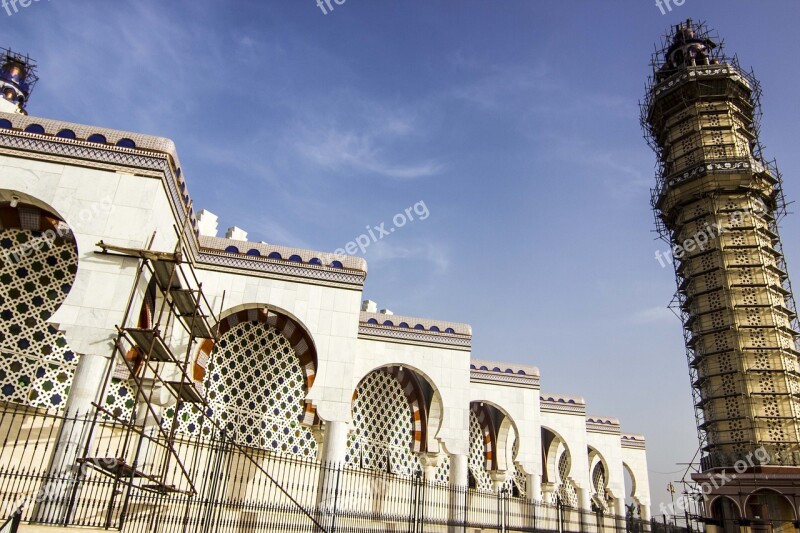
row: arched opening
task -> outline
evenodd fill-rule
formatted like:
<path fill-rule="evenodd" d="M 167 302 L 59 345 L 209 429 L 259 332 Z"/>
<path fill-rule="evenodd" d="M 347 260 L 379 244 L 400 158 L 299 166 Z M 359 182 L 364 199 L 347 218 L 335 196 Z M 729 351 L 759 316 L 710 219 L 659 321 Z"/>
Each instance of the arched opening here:
<path fill-rule="evenodd" d="M 549 485 L 549 503 L 555 503 L 557 499 L 563 504 L 577 509 L 578 505 L 577 491 L 570 477 L 572 467 L 572 456 L 564 438 L 552 429 L 542 426 L 542 437 L 544 473 L 544 481 Z"/>
<path fill-rule="evenodd" d="M 711 502 L 710 508 L 712 517 L 722 528 L 725 533 L 739 533 L 740 529 L 739 522 L 741 515 L 740 509 L 734 500 L 725 496 L 719 496 Z"/>
<path fill-rule="evenodd" d="M 76 242 L 66 223 L 50 209 L 32 200 L 27 203 L 18 195 L 10 193 L 10 201 L 0 203 L 0 322 L 0 400 L 35 407 L 60 409 L 64 407 L 77 363 L 77 356 L 69 348 L 63 334 L 47 322 L 66 298 L 77 275 L 78 259 Z"/>
<path fill-rule="evenodd" d="M 526 493 L 526 480 L 524 474 L 516 466 L 514 461 L 518 448 L 518 433 L 512 419 L 499 407 L 488 402 L 475 401 L 470 403 L 470 432 L 468 466 L 475 481 L 474 488 L 481 492 L 493 492 L 497 490 L 519 497 Z M 503 481 L 495 484 L 492 477 L 501 476 Z"/>
<path fill-rule="evenodd" d="M 469 487 L 482 492 L 490 493 L 494 491 L 494 486 L 489 472 L 494 469 L 494 456 L 496 448 L 496 432 L 494 428 L 494 418 L 485 404 L 473 401 L 470 405 L 469 422 L 469 444 L 468 467 L 474 483 Z"/>
<path fill-rule="evenodd" d="M 772 533 L 790 533 L 795 530 L 794 523 L 796 516 L 793 506 L 787 497 L 773 490 L 767 489 L 761 489 L 751 494 L 747 499 L 745 505 L 745 515 L 752 523 L 753 530 L 768 531 Z"/>
<path fill-rule="evenodd" d="M 349 435 L 346 460 L 349 464 L 367 469 L 378 470 L 407 478 L 421 472 L 420 453 L 440 453 L 436 434 L 442 422 L 442 412 L 441 397 L 431 379 L 419 370 L 405 365 L 389 365 L 374 369 L 361 380 L 354 393 L 352 408 L 354 431 Z M 436 480 L 447 482 L 449 466 L 446 462 L 437 469 Z M 428 418 L 431 412 L 434 419 Z"/>
<path fill-rule="evenodd" d="M 365 376 L 358 385 L 354 394 L 352 411 L 354 428 L 349 437 L 346 461 L 361 468 L 386 472 L 409 478 L 422 470 L 417 453 L 427 451 L 427 412 L 435 390 L 421 374 L 404 366 L 393 365 L 376 369 Z"/>
<path fill-rule="evenodd" d="M 591 478 L 592 506 L 593 510 L 605 513 L 612 511 L 610 498 L 607 492 L 608 474 L 608 468 L 606 462 L 599 452 L 591 447 L 588 448 L 589 470 Z"/>
<path fill-rule="evenodd" d="M 633 471 L 627 463 L 623 463 L 623 479 L 625 490 L 625 500 L 626 508 L 632 510 L 632 517 L 636 518 L 640 518 L 640 512 L 638 498 L 636 478 Z"/>
<path fill-rule="evenodd" d="M 224 428 L 229 436 L 242 446 L 301 457 L 317 457 L 317 446 L 309 427 L 318 422 L 314 408 L 305 400 L 316 374 L 316 352 L 310 335 L 296 319 L 270 307 L 245 306 L 238 311 L 227 314 L 219 323 L 219 341 L 201 344 L 195 362 L 194 376 L 202 379 L 211 407 L 210 415 Z M 186 406 L 186 413 L 181 413 L 179 431 L 190 433 L 200 431 L 205 435 L 211 434 L 211 428 L 202 424 L 202 417 L 196 408 Z M 167 418 L 171 418 L 172 413 L 168 411 Z"/>

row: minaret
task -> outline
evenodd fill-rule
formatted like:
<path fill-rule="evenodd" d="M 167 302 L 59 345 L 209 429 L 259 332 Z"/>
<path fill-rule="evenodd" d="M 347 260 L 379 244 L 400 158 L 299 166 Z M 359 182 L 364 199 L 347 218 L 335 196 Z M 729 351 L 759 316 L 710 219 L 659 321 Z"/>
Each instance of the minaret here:
<path fill-rule="evenodd" d="M 28 57 L 18 54 L 6 49 L 0 49 L 0 57 L 3 61 L 0 67 L 0 91 L 2 91 L 0 101 L 0 112 L 27 114 L 25 107 L 34 85 L 38 79 L 35 73 L 35 63 Z"/>
<path fill-rule="evenodd" d="M 780 173 L 762 154 L 758 130 L 760 87 L 751 73 L 741 70 L 735 57 L 727 57 L 718 39 L 712 37 L 704 25 L 689 21 L 673 28 L 653 58 L 653 73 L 642 108 L 642 121 L 649 143 L 658 156 L 657 183 L 651 198 L 660 234 L 671 246 L 678 287 L 675 303 L 682 317 L 701 447 L 701 474 L 694 477 L 701 484 L 726 468 L 728 475 L 747 467 L 734 481 L 709 483 L 712 492 L 706 496 L 706 516 L 722 522 L 710 522 L 728 529 L 741 511 L 754 520 L 789 516 L 786 502 L 759 490 L 769 486 L 786 494 L 800 494 L 800 447 L 800 379 L 796 339 L 798 331 L 795 308 L 778 233 L 778 220 L 785 212 Z M 789 475 L 783 482 L 769 472 Z M 713 498 L 718 494 L 728 494 L 730 498 Z"/>

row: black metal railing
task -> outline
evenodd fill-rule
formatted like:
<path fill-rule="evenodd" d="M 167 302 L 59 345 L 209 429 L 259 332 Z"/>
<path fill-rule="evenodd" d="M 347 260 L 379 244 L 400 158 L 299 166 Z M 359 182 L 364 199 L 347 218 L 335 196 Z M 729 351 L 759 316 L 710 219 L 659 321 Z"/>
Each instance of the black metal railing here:
<path fill-rule="evenodd" d="M 659 526 L 606 514 L 582 511 L 565 506 L 534 503 L 506 492 L 488 493 L 426 481 L 420 472 L 410 477 L 338 464 L 324 465 L 317 461 L 254 449 L 244 450 L 228 436 L 211 428 L 200 428 L 191 435 L 176 434 L 169 451 L 181 457 L 181 465 L 164 460 L 166 452 L 158 443 L 159 431 L 141 435 L 138 443 L 124 442 L 130 435 L 113 417 L 66 415 L 59 411 L 46 411 L 8 403 L 0 405 L 0 517 L 18 516 L 18 520 L 34 523 L 119 529 L 127 533 L 204 533 L 221 531 L 354 532 L 404 531 L 409 533 L 465 531 L 589 533 L 651 533 Z"/>

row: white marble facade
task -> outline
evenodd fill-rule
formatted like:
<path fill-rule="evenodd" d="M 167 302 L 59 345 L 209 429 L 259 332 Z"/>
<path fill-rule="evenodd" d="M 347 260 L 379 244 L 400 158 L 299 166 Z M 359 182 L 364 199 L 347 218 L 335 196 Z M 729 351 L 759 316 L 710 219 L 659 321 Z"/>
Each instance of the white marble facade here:
<path fill-rule="evenodd" d="M 551 499 L 558 490 L 573 491 L 581 508 L 607 504 L 616 514 L 624 514 L 623 499 L 631 495 L 647 518 L 650 503 L 644 437 L 622 433 L 616 419 L 588 416 L 582 398 L 541 393 L 539 371 L 534 367 L 471 359 L 471 328 L 465 324 L 361 311 L 367 263 L 359 258 L 240 240 L 244 232 L 233 231 L 231 240 L 210 235 L 217 228 L 211 214 L 198 225 L 173 143 L 166 139 L 0 112 L 0 205 L 31 205 L 67 223 L 77 242 L 77 270 L 71 290 L 49 322 L 62 332 L 70 348 L 79 358 L 66 408 L 79 411 L 97 398 L 98 376 L 109 362 L 115 337 L 129 298 L 139 262 L 131 258 L 96 254 L 98 241 L 125 247 L 146 247 L 152 240 L 152 250 L 173 251 L 177 241 L 176 228 L 185 228 L 186 248 L 207 297 L 221 318 L 265 307 L 290 319 L 305 331 L 315 351 L 314 378 L 304 400 L 312 405 L 324 434 L 321 459 L 344 462 L 349 438 L 353 438 L 353 393 L 371 373 L 385 369 L 396 379 L 412 374 L 418 390 L 411 409 L 415 414 L 412 444 L 423 465 L 449 465 L 449 483 L 467 485 L 466 457 L 470 452 L 470 419 L 475 416 L 491 435 L 485 443 L 486 465 L 499 484 L 515 473 L 524 478 L 527 496 L 533 500 Z M 144 285 L 136 288 L 134 303 L 143 301 Z M 625 494 L 624 470 L 634 481 Z M 102 135 L 102 142 L 86 140 L 93 134 Z M 569 460 L 560 458 L 568 450 Z"/>

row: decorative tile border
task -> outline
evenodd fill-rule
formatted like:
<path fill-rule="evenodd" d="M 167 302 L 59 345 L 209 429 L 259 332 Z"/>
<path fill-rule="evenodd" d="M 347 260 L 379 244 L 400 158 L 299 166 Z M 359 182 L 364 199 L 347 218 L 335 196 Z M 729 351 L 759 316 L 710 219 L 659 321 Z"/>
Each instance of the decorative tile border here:
<path fill-rule="evenodd" d="M 636 434 L 622 434 L 620 438 L 621 438 L 621 446 L 624 448 L 634 449 L 638 449 L 642 450 L 646 449 L 646 441 L 644 436 Z"/>
<path fill-rule="evenodd" d="M 207 269 L 218 270 L 240 275 L 248 272 L 257 272 L 267 277 L 292 281 L 302 280 L 309 283 L 315 283 L 342 288 L 359 289 L 364 285 L 366 274 L 362 272 L 345 270 L 331 267 L 318 266 L 270 259 L 263 257 L 252 257 L 239 254 L 204 249 L 198 254 L 199 269 Z"/>
<path fill-rule="evenodd" d="M 538 390 L 540 387 L 540 377 L 538 376 L 500 373 L 496 372 L 471 369 L 470 374 L 470 382 L 493 384 L 505 385 L 517 387 L 529 388 Z"/>
<path fill-rule="evenodd" d="M 363 286 L 366 273 L 313 265 L 306 265 L 239 254 L 230 254 L 216 250 L 201 250 L 196 228 L 196 221 L 184 181 L 180 174 L 174 146 L 168 139 L 138 135 L 100 128 L 94 128 L 63 122 L 0 113 L 0 117 L 12 121 L 15 127 L 23 127 L 27 124 L 41 124 L 53 130 L 64 129 L 83 130 L 102 133 L 110 140 L 123 135 L 134 139 L 138 144 L 139 148 L 127 148 L 47 135 L 0 128 L 0 154 L 111 171 L 135 169 L 145 172 L 149 177 L 163 179 L 178 223 L 182 225 L 189 215 L 192 229 L 187 232 L 186 244 L 201 268 L 205 265 L 248 271 L 257 271 L 278 279 L 310 281 L 333 286 L 350 288 Z"/>
<path fill-rule="evenodd" d="M 472 327 L 468 324 L 443 321 L 402 315 L 362 312 L 361 311 L 359 319 L 362 324 L 367 324 L 375 326 L 404 329 L 412 329 L 419 332 L 453 335 L 472 336 Z M 404 323 L 407 327 L 399 325 Z M 390 325 L 385 323 L 390 321 Z M 448 329 L 453 331 L 448 332 Z"/>
<path fill-rule="evenodd" d="M 560 395 L 544 394 L 540 395 L 540 408 L 542 412 L 546 412 L 577 415 L 585 415 L 585 402 L 582 398 L 578 397 Z"/>
<path fill-rule="evenodd" d="M 620 423 L 618 419 L 609 417 L 601 417 L 589 416 L 586 420 L 586 426 L 587 432 L 621 435 L 620 427 Z"/>
<path fill-rule="evenodd" d="M 437 333 L 417 330 L 360 323 L 358 332 L 359 337 L 392 342 L 430 346 L 448 346 L 461 351 L 471 351 L 471 337 L 454 334 Z"/>
<path fill-rule="evenodd" d="M 726 77 L 730 76 L 746 85 L 748 88 L 752 88 L 748 80 L 737 71 L 733 66 L 726 64 L 695 67 L 688 67 L 688 72 L 681 72 L 665 80 L 654 88 L 653 94 L 657 97 L 678 87 L 692 80 L 702 77 Z"/>

